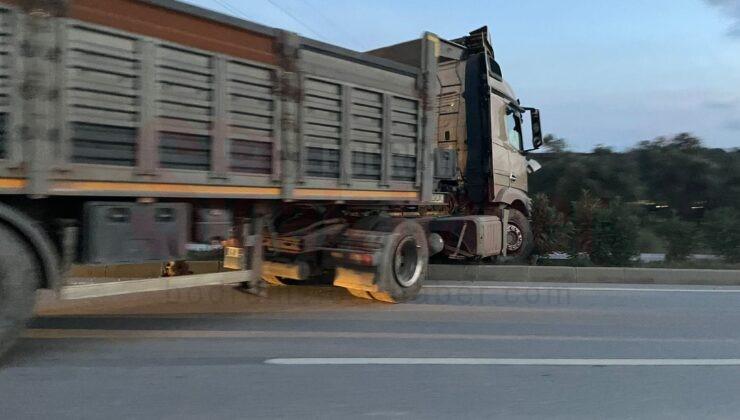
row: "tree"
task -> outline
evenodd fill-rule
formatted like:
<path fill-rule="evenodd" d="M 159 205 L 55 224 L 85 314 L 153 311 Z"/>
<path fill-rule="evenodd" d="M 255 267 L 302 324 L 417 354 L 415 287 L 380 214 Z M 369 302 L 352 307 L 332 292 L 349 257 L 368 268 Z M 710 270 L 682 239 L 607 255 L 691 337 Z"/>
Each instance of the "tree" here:
<path fill-rule="evenodd" d="M 629 265 L 633 257 L 637 256 L 639 252 L 637 242 L 639 226 L 637 218 L 630 207 L 617 198 L 606 207 L 597 209 L 594 214 L 592 240 L 592 250 L 589 257 L 597 265 L 622 266 Z"/>
<path fill-rule="evenodd" d="M 592 150 L 592 154 L 597 155 L 603 155 L 601 156 L 608 155 L 615 152 L 614 151 L 611 147 L 601 144 L 599 144 Z"/>
<path fill-rule="evenodd" d="M 695 223 L 682 220 L 674 214 L 673 217 L 658 223 L 656 230 L 659 236 L 665 239 L 667 243 L 666 261 L 683 261 L 687 260 L 693 250 L 695 249 L 697 240 L 697 228 Z"/>
<path fill-rule="evenodd" d="M 634 149 L 628 153 L 639 164 L 640 183 L 646 187 L 648 192 L 645 196 L 647 200 L 669 204 L 671 208 L 676 210 L 683 219 L 691 217 L 696 213 L 691 207 L 697 207 L 697 203 L 705 203 L 710 201 L 710 192 L 716 189 L 716 183 L 721 183 L 725 176 L 716 170 L 720 168 L 715 161 L 707 155 L 707 149 L 701 147 L 701 141 L 687 133 L 682 133 L 670 139 L 660 138 L 650 142 L 642 142 Z"/>
<path fill-rule="evenodd" d="M 573 232 L 571 246 L 571 253 L 574 254 L 582 253 L 591 254 L 593 243 L 593 231 L 595 214 L 601 205 L 600 200 L 595 197 L 587 190 L 581 190 L 581 194 L 580 198 L 572 203 L 572 212 L 571 219 L 573 226 Z"/>
<path fill-rule="evenodd" d="M 732 151 L 727 151 L 720 149 L 709 149 L 703 152 L 716 166 L 713 174 L 711 174 L 713 180 L 708 187 L 705 206 L 708 210 L 722 207 L 731 207 L 740 212 L 740 148 Z"/>
<path fill-rule="evenodd" d="M 543 151 L 553 153 L 564 153 L 568 151 L 568 145 L 565 139 L 556 137 L 551 134 L 547 134 L 543 139 Z"/>
<path fill-rule="evenodd" d="M 702 228 L 705 236 L 705 241 L 713 251 L 724 257 L 727 262 L 740 262 L 740 212 L 734 208 L 725 207 L 707 212 L 702 224 Z"/>
<path fill-rule="evenodd" d="M 531 177 L 531 192 L 545 192 L 551 199 L 554 205 L 562 211 L 568 212 L 570 204 L 580 198 L 582 189 L 588 189 L 595 195 L 607 202 L 615 197 L 620 196 L 629 201 L 637 200 L 641 195 L 643 189 L 637 164 L 634 160 L 622 153 L 616 153 L 606 147 L 600 146 L 595 149 L 593 153 L 555 153 L 542 156 L 541 161 L 543 168 Z"/>
<path fill-rule="evenodd" d="M 551 203 L 547 195 L 541 193 L 534 195 L 532 202 L 532 225 L 534 241 L 534 255 L 547 255 L 553 252 L 567 250 L 573 231 L 573 226 L 570 222 L 566 222 L 564 214 L 558 211 Z"/>

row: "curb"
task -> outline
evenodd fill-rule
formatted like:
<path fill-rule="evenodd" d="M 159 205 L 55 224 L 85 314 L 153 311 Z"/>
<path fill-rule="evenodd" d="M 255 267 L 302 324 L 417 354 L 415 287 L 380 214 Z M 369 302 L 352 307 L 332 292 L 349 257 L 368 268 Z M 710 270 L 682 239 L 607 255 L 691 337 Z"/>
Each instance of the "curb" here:
<path fill-rule="evenodd" d="M 644 268 L 598 267 L 571 267 L 484 265 L 433 265 L 428 275 L 428 280 L 432 281 L 499 282 L 551 282 L 574 283 L 607 283 L 652 284 L 705 285 L 717 285 L 721 286 L 740 285 L 740 270 L 679 269 Z"/>

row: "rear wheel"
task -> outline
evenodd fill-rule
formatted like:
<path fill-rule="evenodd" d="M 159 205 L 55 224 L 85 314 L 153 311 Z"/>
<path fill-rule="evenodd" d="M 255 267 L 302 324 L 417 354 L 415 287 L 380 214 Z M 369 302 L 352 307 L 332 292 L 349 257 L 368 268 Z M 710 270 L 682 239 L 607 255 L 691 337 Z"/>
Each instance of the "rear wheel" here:
<path fill-rule="evenodd" d="M 398 303 L 410 300 L 417 296 L 421 288 L 428 269 L 429 252 L 426 235 L 422 227 L 416 222 L 411 220 L 379 218 L 369 230 L 391 233 L 390 239 L 382 253 L 382 257 L 375 269 L 373 281 L 374 290 L 354 289 L 347 287 L 353 295 L 393 303 Z"/>
<path fill-rule="evenodd" d="M 33 253 L 22 237 L 5 226 L 0 225 L 0 274 L 0 357 L 15 343 L 32 314 L 35 300 L 35 291 L 41 281 L 40 271 L 37 267 Z"/>

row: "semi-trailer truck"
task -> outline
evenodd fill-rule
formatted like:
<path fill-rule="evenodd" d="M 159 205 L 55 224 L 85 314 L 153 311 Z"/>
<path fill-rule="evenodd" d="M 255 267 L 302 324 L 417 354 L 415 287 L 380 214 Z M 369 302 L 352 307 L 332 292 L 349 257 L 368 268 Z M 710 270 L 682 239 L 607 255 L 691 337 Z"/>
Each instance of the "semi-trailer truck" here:
<path fill-rule="evenodd" d="M 456 259 L 500 257 L 525 258 L 533 246 L 526 176 L 539 165 L 527 157 L 524 130 L 532 150 L 542 144 L 538 109 L 523 107 L 504 79 L 485 27 L 451 41 L 427 32 L 419 39 L 361 53 L 171 0 L 0 0 L 0 353 L 8 349 L 32 315 L 36 289 L 52 288 L 68 299 L 218 284 L 239 284 L 253 292 L 266 282 L 278 284 L 322 277 L 360 297 L 398 303 L 414 298 L 422 286 L 431 254 Z M 163 263 L 162 274 L 123 281 L 79 280 L 80 268 L 144 262 Z M 192 253 L 206 248 L 221 261 L 209 273 L 191 274 L 185 261 Z"/>

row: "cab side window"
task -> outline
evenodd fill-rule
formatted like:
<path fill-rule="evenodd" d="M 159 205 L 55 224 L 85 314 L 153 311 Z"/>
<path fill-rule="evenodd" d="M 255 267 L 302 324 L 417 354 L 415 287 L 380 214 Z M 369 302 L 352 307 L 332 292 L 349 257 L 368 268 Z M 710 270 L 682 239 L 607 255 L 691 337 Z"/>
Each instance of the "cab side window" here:
<path fill-rule="evenodd" d="M 509 142 L 512 147 L 518 150 L 522 150 L 522 144 L 521 125 L 519 117 L 515 111 L 510 108 L 507 108 L 506 113 L 506 123 L 507 137 Z"/>

